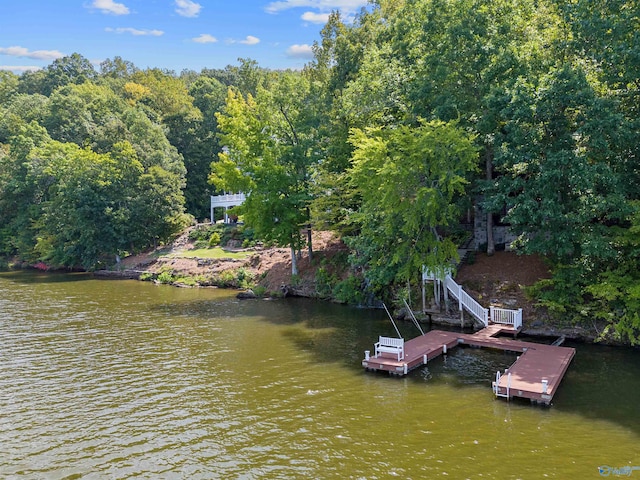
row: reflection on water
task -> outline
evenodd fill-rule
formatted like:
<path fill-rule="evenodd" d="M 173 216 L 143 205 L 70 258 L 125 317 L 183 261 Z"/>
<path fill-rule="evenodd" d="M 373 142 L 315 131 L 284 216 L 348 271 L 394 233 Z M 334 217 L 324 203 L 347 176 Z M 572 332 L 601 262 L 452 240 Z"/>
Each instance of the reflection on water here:
<path fill-rule="evenodd" d="M 237 301 L 232 293 L 213 289 L 189 290 L 125 281 L 101 281 L 82 275 L 11 274 L 0 276 L 0 478 L 342 478 L 595 478 L 601 465 L 616 467 L 640 465 L 640 413 L 637 399 L 640 392 L 640 365 L 637 351 L 578 345 L 578 352 L 552 408 L 532 407 L 522 402 L 507 403 L 493 398 L 489 385 L 495 372 L 514 362 L 514 355 L 462 347 L 401 379 L 364 372 L 359 363 L 378 335 L 394 334 L 383 313 L 297 299 L 282 301 Z M 408 339 L 416 333 L 403 324 L 403 333 Z"/>

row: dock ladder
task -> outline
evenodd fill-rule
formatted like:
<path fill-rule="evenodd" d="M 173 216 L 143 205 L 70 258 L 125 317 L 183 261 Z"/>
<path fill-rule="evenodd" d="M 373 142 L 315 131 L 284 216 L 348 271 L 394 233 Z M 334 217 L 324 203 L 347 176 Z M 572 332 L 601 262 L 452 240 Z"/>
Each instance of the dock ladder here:
<path fill-rule="evenodd" d="M 506 370 L 507 378 L 506 393 L 500 393 L 500 381 L 502 376 L 499 370 L 496 373 L 496 380 L 492 383 L 492 388 L 496 397 L 502 397 L 508 399 L 510 398 L 511 376 L 511 373 Z"/>

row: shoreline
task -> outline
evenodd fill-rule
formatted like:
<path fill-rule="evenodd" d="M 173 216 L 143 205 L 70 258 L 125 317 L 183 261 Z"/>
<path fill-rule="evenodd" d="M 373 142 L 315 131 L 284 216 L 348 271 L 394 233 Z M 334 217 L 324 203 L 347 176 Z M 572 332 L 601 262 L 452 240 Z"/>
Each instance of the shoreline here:
<path fill-rule="evenodd" d="M 533 325 L 523 327 L 519 334 L 520 335 L 549 339 L 557 339 L 564 336 L 567 340 L 582 343 L 587 343 L 611 346 L 634 347 L 629 344 L 609 342 L 597 342 L 597 337 L 583 328 L 578 326 L 566 328 L 555 328 L 538 321 Z M 262 296 L 249 293 L 252 289 L 233 288 L 214 285 L 187 285 L 179 283 L 170 285 L 179 288 L 222 288 L 237 291 L 237 298 L 245 299 L 283 298 L 287 296 L 323 301 L 333 301 L 324 299 L 304 293 L 309 289 L 295 287 L 291 285 L 287 286 L 287 295 L 272 295 Z M 460 317 L 437 312 L 430 312 L 428 316 L 420 311 L 413 311 L 422 325 L 436 325 L 450 328 L 461 327 Z M 142 281 L 140 277 L 149 272 L 145 270 L 131 269 L 123 270 L 99 270 L 92 273 L 96 278 L 126 279 Z M 478 325 L 465 316 L 463 329 L 478 329 Z M 404 321 L 401 316 L 396 315 L 396 320 Z"/>

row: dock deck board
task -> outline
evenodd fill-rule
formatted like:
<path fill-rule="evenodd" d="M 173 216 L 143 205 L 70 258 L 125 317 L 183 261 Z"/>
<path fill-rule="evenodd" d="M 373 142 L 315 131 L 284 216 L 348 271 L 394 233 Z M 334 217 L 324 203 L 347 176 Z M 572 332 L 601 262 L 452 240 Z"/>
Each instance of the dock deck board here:
<path fill-rule="evenodd" d="M 493 324 L 473 334 L 468 334 L 437 330 L 432 330 L 423 335 L 405 342 L 405 357 L 401 360 L 382 354 L 377 357 L 366 357 L 361 364 L 369 370 L 386 371 L 395 375 L 405 375 L 410 371 L 425 364 L 460 344 L 515 352 L 521 354 L 500 378 L 495 391 L 498 396 L 527 398 L 533 401 L 549 404 L 557 390 L 575 353 L 575 349 L 571 348 L 527 342 L 496 336 L 502 333 L 517 333 L 517 331 L 505 326 Z M 544 379 L 547 383 L 546 388 L 543 384 Z"/>

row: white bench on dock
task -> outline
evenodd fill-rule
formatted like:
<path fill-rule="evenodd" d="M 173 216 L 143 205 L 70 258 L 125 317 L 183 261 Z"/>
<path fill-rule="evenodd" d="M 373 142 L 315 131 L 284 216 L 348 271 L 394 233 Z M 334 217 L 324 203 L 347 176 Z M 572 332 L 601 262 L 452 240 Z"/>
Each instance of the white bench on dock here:
<path fill-rule="evenodd" d="M 404 358 L 404 338 L 396 338 L 380 336 L 379 338 L 379 342 L 375 343 L 375 357 L 378 357 L 380 353 L 388 353 L 392 354 L 397 355 L 397 360 L 399 361 Z"/>

